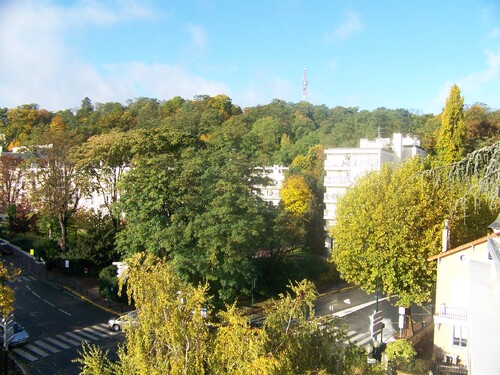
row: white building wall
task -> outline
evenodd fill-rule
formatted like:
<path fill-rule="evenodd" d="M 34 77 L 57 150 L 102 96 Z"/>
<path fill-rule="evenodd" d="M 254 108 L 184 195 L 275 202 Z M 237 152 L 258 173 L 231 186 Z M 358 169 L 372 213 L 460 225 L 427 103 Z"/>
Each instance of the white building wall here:
<path fill-rule="evenodd" d="M 271 203 L 275 206 L 279 204 L 281 198 L 279 193 L 283 182 L 285 178 L 285 173 L 289 168 L 281 165 L 274 165 L 272 166 L 258 167 L 254 170 L 256 175 L 269 179 L 269 184 L 263 185 L 258 185 L 253 187 L 258 191 L 258 196 L 265 201 Z"/>
<path fill-rule="evenodd" d="M 374 140 L 360 139 L 360 148 L 333 148 L 324 150 L 326 156 L 324 166 L 325 174 L 324 181 L 325 193 L 324 198 L 325 208 L 324 215 L 326 230 L 335 224 L 336 208 L 338 198 L 342 196 L 350 185 L 360 177 L 373 170 L 379 170 L 382 164 L 390 162 L 396 164 L 405 159 L 417 155 L 425 155 L 425 151 L 420 148 L 420 140 L 407 136 L 403 138 L 401 134 L 395 133 L 392 138 L 378 138 Z M 327 238 L 327 246 L 331 246 L 331 240 Z"/>

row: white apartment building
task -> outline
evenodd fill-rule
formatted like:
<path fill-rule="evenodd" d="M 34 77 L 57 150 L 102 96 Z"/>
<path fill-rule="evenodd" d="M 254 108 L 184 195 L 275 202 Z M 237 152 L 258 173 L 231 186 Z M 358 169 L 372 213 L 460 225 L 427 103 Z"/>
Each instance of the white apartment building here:
<path fill-rule="evenodd" d="M 408 136 L 403 137 L 401 133 L 394 133 L 392 138 L 378 138 L 374 140 L 360 139 L 360 148 L 337 148 L 325 149 L 326 156 L 324 166 L 325 175 L 324 180 L 325 193 L 324 198 L 325 208 L 324 217 L 326 230 L 335 224 L 337 201 L 346 191 L 349 186 L 359 177 L 372 170 L 379 170 L 382 164 L 389 162 L 396 164 L 405 159 L 418 155 L 425 156 L 425 152 L 420 146 L 420 141 L 416 138 Z M 326 245 L 331 248 L 332 244 L 332 240 L 327 238 Z"/>
<path fill-rule="evenodd" d="M 274 166 L 256 167 L 254 170 L 256 175 L 260 177 L 266 178 L 269 183 L 261 185 L 253 186 L 257 191 L 259 197 L 265 201 L 271 203 L 275 206 L 277 206 L 281 199 L 279 193 L 283 182 L 285 178 L 285 173 L 289 168 L 281 165 L 272 165 Z"/>

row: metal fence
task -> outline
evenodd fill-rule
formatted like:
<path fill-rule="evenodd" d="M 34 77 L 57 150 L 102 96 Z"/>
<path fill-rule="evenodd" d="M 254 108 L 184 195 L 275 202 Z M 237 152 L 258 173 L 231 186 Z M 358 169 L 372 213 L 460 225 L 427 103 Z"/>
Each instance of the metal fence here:
<path fill-rule="evenodd" d="M 460 365 L 447 364 L 443 363 L 427 361 L 421 361 L 417 366 L 413 365 L 409 366 L 401 366 L 393 367 L 389 365 L 388 374 L 397 374 L 397 370 L 404 371 L 409 371 L 416 374 L 428 375 L 467 375 L 468 371 L 466 366 Z"/>

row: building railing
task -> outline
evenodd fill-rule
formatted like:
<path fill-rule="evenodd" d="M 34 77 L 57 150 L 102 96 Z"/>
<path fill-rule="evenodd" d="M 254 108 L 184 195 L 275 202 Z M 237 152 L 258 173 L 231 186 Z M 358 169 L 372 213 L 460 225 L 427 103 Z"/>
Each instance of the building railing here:
<path fill-rule="evenodd" d="M 340 161 L 336 160 L 330 161 L 332 160 L 326 160 L 325 163 L 325 168 L 332 167 L 350 167 L 351 165 L 351 164 L 350 160 L 346 160 Z"/>
<path fill-rule="evenodd" d="M 452 307 L 448 306 L 443 303 L 439 307 L 439 316 L 444 317 L 450 318 L 457 319 L 467 320 L 468 312 L 466 308 Z"/>
<path fill-rule="evenodd" d="M 350 177 L 325 177 L 324 181 L 324 185 L 326 186 L 335 185 L 348 185 L 352 182 L 351 181 Z"/>
<path fill-rule="evenodd" d="M 338 199 L 339 198 L 343 196 L 343 194 L 333 193 L 325 193 L 324 196 L 324 202 L 336 202 Z"/>
<path fill-rule="evenodd" d="M 326 220 L 332 220 L 334 219 L 336 214 L 336 210 L 324 210 L 324 214 L 323 218 Z"/>

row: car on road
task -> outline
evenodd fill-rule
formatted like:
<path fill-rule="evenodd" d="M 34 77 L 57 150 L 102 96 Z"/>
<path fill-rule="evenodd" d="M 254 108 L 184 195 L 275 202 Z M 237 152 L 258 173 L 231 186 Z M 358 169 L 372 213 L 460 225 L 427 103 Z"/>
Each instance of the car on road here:
<path fill-rule="evenodd" d="M 16 347 L 21 346 L 27 343 L 30 339 L 29 335 L 22 325 L 21 325 L 15 321 L 14 320 L 12 327 L 13 331 L 12 332 L 12 338 L 9 344 L 9 347 Z M 0 342 L 3 347 L 3 329 L 1 329 Z"/>
<path fill-rule="evenodd" d="M 14 322 L 13 326 L 14 332 L 12 341 L 10 342 L 10 346 L 13 347 L 21 346 L 27 343 L 30 339 L 29 335 L 26 331 L 23 326 L 16 322 Z"/>
<path fill-rule="evenodd" d="M 4 240 L 0 239 L 0 253 L 4 255 L 12 255 L 13 253 L 13 248 L 11 244 Z"/>
<path fill-rule="evenodd" d="M 135 325 L 137 322 L 137 310 L 136 310 L 117 316 L 113 318 L 108 321 L 108 328 L 114 331 L 118 331 L 123 330 L 125 326 Z"/>

